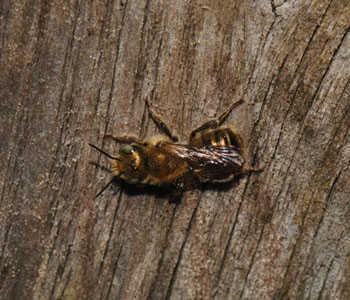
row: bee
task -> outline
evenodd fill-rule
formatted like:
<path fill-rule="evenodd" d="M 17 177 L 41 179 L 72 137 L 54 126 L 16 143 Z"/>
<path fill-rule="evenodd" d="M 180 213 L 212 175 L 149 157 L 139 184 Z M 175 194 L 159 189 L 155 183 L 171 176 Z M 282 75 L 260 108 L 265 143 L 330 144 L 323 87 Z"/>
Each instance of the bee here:
<path fill-rule="evenodd" d="M 242 99 L 235 102 L 216 119 L 209 121 L 192 131 L 186 143 L 179 143 L 178 137 L 174 135 L 159 115 L 151 109 L 150 101 L 147 97 L 145 101 L 150 117 L 164 134 L 162 136 L 144 140 L 131 136 L 116 136 L 109 134 L 104 135 L 104 139 L 110 139 L 122 145 L 117 155 L 112 155 L 92 144 L 88 144 L 111 160 L 111 171 L 116 177 L 129 184 L 136 185 L 147 185 L 165 187 L 173 187 L 180 192 L 199 183 L 217 183 L 228 182 L 239 176 L 252 172 L 257 172 L 262 170 L 251 166 L 246 166 L 247 156 L 245 141 L 235 128 L 222 125 L 232 111 L 243 103 Z"/>

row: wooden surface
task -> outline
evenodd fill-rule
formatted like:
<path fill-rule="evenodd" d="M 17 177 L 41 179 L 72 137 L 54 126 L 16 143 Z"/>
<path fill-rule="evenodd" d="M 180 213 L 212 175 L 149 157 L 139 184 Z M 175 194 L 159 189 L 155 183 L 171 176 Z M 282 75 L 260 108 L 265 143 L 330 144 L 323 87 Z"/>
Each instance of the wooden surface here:
<path fill-rule="evenodd" d="M 0 299 L 210 299 L 350 299 L 350 85 L 350 3 L 344 0 L 254 1 L 126 1 L 0 1 L 1 48 L 0 53 Z M 227 123 L 235 126 L 246 136 L 252 163 L 265 166 L 264 172 L 244 178 L 227 190 L 195 190 L 187 192 L 179 205 L 168 203 L 166 196 L 147 194 L 127 194 L 115 185 L 98 198 L 93 197 L 109 179 L 110 175 L 89 163 L 93 161 L 108 165 L 107 161 L 87 145 L 89 141 L 113 153 L 116 149 L 114 143 L 101 141 L 104 133 L 129 134 L 144 137 L 159 133 L 145 111 L 144 97 L 152 96 L 155 108 L 185 141 L 190 131 L 221 112 L 234 101 L 243 97 L 246 103 L 232 114 Z"/>

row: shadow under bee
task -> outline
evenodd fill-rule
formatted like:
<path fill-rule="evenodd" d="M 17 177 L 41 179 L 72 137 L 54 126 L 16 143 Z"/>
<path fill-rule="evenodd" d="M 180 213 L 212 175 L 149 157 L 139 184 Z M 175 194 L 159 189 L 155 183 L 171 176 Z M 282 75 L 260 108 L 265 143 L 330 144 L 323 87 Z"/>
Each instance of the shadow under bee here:
<path fill-rule="evenodd" d="M 217 183 L 210 182 L 204 183 L 198 181 L 195 183 L 192 182 L 191 186 L 182 187 L 181 191 L 175 187 L 177 186 L 162 186 L 140 185 L 131 184 L 126 182 L 115 176 L 108 184 L 106 184 L 96 196 L 98 199 L 108 188 L 112 188 L 114 194 L 115 194 L 121 191 L 127 195 L 132 196 L 143 195 L 147 195 L 155 197 L 158 199 L 165 200 L 171 203 L 178 204 L 180 203 L 184 193 L 188 191 L 199 190 L 203 192 L 206 191 L 219 191 L 223 192 L 228 191 L 237 186 L 241 177 L 236 177 L 229 182 Z"/>

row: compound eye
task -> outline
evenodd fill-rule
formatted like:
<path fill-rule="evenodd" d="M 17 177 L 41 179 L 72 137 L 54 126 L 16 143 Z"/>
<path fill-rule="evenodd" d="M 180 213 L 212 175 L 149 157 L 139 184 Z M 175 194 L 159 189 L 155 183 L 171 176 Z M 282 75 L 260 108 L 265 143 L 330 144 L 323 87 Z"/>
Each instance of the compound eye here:
<path fill-rule="evenodd" d="M 133 146 L 129 145 L 125 145 L 120 148 L 120 153 L 126 154 L 129 155 L 133 153 L 135 151 Z"/>

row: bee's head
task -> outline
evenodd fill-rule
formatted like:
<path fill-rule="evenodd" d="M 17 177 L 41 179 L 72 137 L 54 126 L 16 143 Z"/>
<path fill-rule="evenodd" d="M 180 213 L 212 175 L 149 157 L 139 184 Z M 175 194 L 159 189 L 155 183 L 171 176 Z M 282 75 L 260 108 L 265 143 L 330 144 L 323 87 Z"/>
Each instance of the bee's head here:
<path fill-rule="evenodd" d="M 139 182 L 138 175 L 139 171 L 139 167 L 141 163 L 141 157 L 137 145 L 133 144 L 127 144 L 122 146 L 121 147 L 117 159 L 113 160 L 113 166 L 112 170 L 114 171 L 115 175 L 128 182 L 129 183 L 135 183 Z"/>
<path fill-rule="evenodd" d="M 113 165 L 111 169 L 115 175 L 115 176 L 119 177 L 129 183 L 137 183 L 141 181 L 140 177 L 142 172 L 139 170 L 143 168 L 139 168 L 142 162 L 141 156 L 139 151 L 139 147 L 135 144 L 129 144 L 123 145 L 120 149 L 118 156 L 113 156 L 109 154 L 103 150 L 89 143 L 89 145 L 108 157 L 112 160 L 112 165 Z"/>

